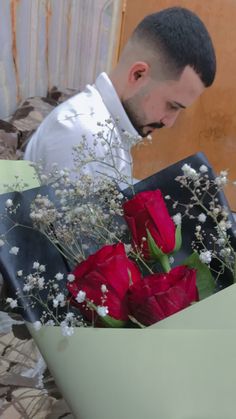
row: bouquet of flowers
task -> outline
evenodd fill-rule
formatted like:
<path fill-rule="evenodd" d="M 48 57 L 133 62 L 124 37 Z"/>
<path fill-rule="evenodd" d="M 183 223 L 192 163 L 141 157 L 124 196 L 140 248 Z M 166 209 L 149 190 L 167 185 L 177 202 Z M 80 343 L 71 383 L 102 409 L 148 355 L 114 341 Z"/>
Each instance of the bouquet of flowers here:
<path fill-rule="evenodd" d="M 222 190 L 227 181 L 227 172 L 221 172 L 219 176 L 215 176 L 205 156 L 200 153 L 176 164 L 138 183 L 133 182 L 132 176 L 124 175 L 116 170 L 117 150 L 122 144 L 113 145 L 100 134 L 94 140 L 95 148 L 98 141 L 103 141 L 106 147 L 106 158 L 98 159 L 94 150 L 86 150 L 86 142 L 74 150 L 79 176 L 73 180 L 67 170 L 60 171 L 56 168 L 46 177 L 38 166 L 37 171 L 42 186 L 23 192 L 10 192 L 1 196 L 1 210 L 0 259 L 1 271 L 8 285 L 9 293 L 5 303 L 8 308 L 20 310 L 24 318 L 33 324 L 32 334 L 43 327 L 59 327 L 61 335 L 68 338 L 75 333 L 76 328 L 105 327 L 135 329 L 152 325 L 235 282 L 235 229 L 233 218 Z M 88 164 L 99 167 L 98 176 L 94 177 L 87 171 Z M 17 183 L 14 189 L 21 188 Z"/>
<path fill-rule="evenodd" d="M 8 297 L 7 302 L 11 308 L 21 306 L 29 313 L 37 311 L 35 325 L 38 329 L 42 324 L 61 325 L 63 335 L 73 335 L 74 326 L 85 325 L 119 327 L 136 325 L 148 326 L 194 303 L 235 280 L 235 259 L 233 221 L 221 189 L 227 184 L 227 171 L 222 172 L 215 178 L 208 165 L 202 163 L 197 167 L 193 157 L 194 168 L 187 160 L 167 169 L 161 173 L 134 185 L 131 164 L 129 177 L 116 170 L 116 151 L 122 144 L 113 144 L 100 131 L 94 141 L 95 149 L 98 141 L 107 146 L 107 160 L 97 158 L 96 151 L 86 148 L 86 139 L 75 150 L 75 160 L 79 176 L 72 180 L 68 170 L 58 171 L 56 166 L 48 178 L 37 168 L 41 183 L 48 184 L 37 189 L 2 197 L 2 231 L 0 236 L 2 271 L 16 294 L 16 298 Z M 88 163 L 100 167 L 99 176 L 94 177 L 87 173 Z M 182 229 L 184 236 L 184 242 L 189 248 L 185 254 L 181 254 L 182 240 Z M 164 178 L 165 190 L 158 188 L 158 179 Z M 50 260 L 44 258 L 43 247 L 50 256 Z M 118 185 L 128 183 L 128 188 L 122 190 Z M 30 256 L 26 250 L 26 242 L 31 247 Z M 173 170 L 177 172 L 173 178 L 168 179 Z M 56 263 L 55 256 L 61 260 Z M 175 189 L 175 196 L 170 192 Z M 17 270 L 12 272 L 12 265 Z M 34 249 L 36 239 L 38 245 Z"/>

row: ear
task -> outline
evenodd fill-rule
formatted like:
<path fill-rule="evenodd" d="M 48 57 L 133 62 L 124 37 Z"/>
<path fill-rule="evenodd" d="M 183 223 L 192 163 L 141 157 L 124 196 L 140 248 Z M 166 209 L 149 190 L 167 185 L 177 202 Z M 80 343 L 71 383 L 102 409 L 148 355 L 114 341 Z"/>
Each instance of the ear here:
<path fill-rule="evenodd" d="M 148 63 L 140 61 L 141 62 L 136 62 L 131 66 L 129 70 L 128 77 L 129 84 L 133 85 L 133 88 L 136 84 L 136 87 L 140 86 L 145 84 L 150 75 L 150 67 Z"/>

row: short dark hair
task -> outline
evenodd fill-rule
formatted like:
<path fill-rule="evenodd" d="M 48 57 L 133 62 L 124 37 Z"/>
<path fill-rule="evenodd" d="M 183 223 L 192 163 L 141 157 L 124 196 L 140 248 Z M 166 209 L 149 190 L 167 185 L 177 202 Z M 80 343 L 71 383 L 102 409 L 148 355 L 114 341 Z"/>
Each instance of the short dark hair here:
<path fill-rule="evenodd" d="M 132 37 L 134 40 L 137 36 L 139 41 L 144 41 L 155 51 L 160 52 L 164 57 L 166 62 L 174 68 L 171 70 L 181 73 L 188 64 L 199 76 L 206 87 L 210 86 L 214 81 L 216 70 L 216 60 L 214 48 L 209 34 L 204 24 L 196 14 L 189 10 L 181 7 L 173 7 L 164 9 L 159 12 L 146 16 L 138 25 L 134 31 Z"/>

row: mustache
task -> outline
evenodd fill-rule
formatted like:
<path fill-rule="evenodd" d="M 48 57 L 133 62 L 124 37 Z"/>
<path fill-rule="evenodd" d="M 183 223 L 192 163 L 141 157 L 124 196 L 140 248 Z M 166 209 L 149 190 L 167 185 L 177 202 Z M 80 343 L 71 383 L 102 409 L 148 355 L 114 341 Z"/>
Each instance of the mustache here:
<path fill-rule="evenodd" d="M 159 129 L 165 126 L 164 123 L 160 122 L 152 122 L 154 123 L 150 123 L 147 125 L 142 127 L 142 128 L 149 127 L 155 129 Z"/>
<path fill-rule="evenodd" d="M 165 124 L 161 122 L 152 122 L 154 123 L 150 123 L 146 125 L 140 126 L 138 131 L 142 137 L 145 137 L 152 133 L 152 130 L 155 129 L 159 129 L 165 126 Z M 151 128 L 153 129 L 147 130 L 144 135 L 144 131 L 145 127 L 146 129 Z"/>

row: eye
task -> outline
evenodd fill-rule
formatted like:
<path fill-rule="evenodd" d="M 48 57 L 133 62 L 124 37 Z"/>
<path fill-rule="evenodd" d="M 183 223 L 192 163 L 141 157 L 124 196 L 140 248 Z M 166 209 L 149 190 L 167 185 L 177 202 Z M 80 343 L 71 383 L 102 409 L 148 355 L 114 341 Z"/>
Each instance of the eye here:
<path fill-rule="evenodd" d="M 175 111 L 179 111 L 179 107 L 177 105 L 170 102 L 167 102 L 167 106 L 168 110 Z"/>

